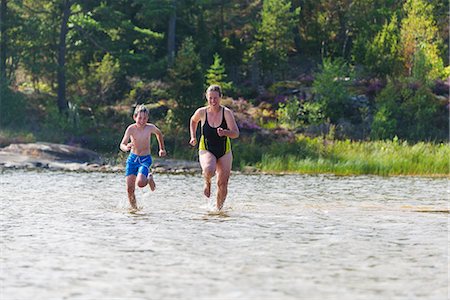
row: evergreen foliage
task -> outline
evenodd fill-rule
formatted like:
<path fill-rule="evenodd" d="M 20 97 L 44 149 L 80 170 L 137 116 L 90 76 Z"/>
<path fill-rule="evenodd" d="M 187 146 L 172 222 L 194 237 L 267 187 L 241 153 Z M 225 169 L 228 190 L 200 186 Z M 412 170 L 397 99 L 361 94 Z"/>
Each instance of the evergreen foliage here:
<path fill-rule="evenodd" d="M 397 16 L 395 14 L 389 23 L 386 22 L 383 26 L 380 32 L 378 32 L 373 41 L 368 41 L 367 50 L 365 58 L 365 63 L 374 74 L 381 77 L 385 77 L 388 75 L 398 74 L 400 70 L 400 63 L 399 54 L 400 50 L 399 45 L 399 33 Z"/>
<path fill-rule="evenodd" d="M 1 127 L 6 128 L 11 127 L 15 128 L 20 125 L 23 121 L 25 117 L 27 112 L 25 98 L 19 93 L 12 91 L 6 84 L 2 83 L 0 85 L 0 91 L 1 95 L 0 100 L 0 123 Z"/>
<path fill-rule="evenodd" d="M 24 124 L 48 139 L 66 141 L 65 133 L 54 128 L 64 129 L 77 140 L 96 142 L 97 127 L 110 128 L 115 134 L 129 118 L 130 105 L 152 102 L 159 110 L 151 116 L 161 116 L 160 122 L 169 121 L 176 135 L 187 126 L 189 117 L 204 101 L 204 84 L 219 83 L 227 94 L 237 98 L 223 103 L 236 109 L 238 124 L 246 131 L 265 129 L 308 132 L 311 127 L 321 128 L 310 134 L 323 133 L 322 129 L 348 127 L 355 139 L 391 139 L 395 137 L 414 140 L 448 140 L 448 77 L 450 73 L 448 53 L 448 1 L 430 0 L 291 1 L 287 0 L 214 1 L 134 0 L 121 1 L 39 0 L 2 1 L 1 12 L 0 59 L 1 73 L 0 126 L 17 126 L 25 111 L 33 116 L 33 123 Z M 64 95 L 68 98 L 58 102 L 58 96 Z M 235 103 L 245 103 L 245 109 Z M 363 127 L 363 135 L 356 134 Z"/>
<path fill-rule="evenodd" d="M 377 111 L 374 117 L 372 124 L 372 128 L 371 135 L 373 139 L 392 139 L 397 133 L 397 120 L 400 115 L 400 111 L 399 109 L 401 101 L 399 94 L 394 82 L 390 79 L 388 83 L 378 96 L 376 100 L 377 104 Z"/>
<path fill-rule="evenodd" d="M 372 137 L 376 139 L 383 139 L 396 137 L 413 141 L 426 140 L 443 140 L 448 132 L 448 123 L 442 120 L 439 116 L 442 112 L 441 106 L 435 97 L 427 86 L 420 83 L 413 78 L 402 78 L 397 81 L 390 80 L 388 84 L 376 99 L 378 108 L 372 124 Z"/>
<path fill-rule="evenodd" d="M 297 97 L 292 97 L 288 99 L 287 99 L 286 103 L 280 103 L 277 111 L 278 119 L 281 125 L 285 125 L 286 127 L 290 129 L 294 129 L 298 126 L 299 120 L 299 116 L 301 108 L 300 106 L 300 102 Z"/>
<path fill-rule="evenodd" d="M 89 76 L 84 77 L 84 86 L 88 89 L 86 94 L 94 96 L 87 99 L 85 104 L 95 107 L 102 105 L 113 103 L 114 99 L 114 96 L 118 96 L 115 90 L 117 86 L 116 82 L 118 79 L 120 72 L 120 65 L 118 59 L 115 59 L 111 54 L 107 53 L 100 62 L 90 64 L 89 69 Z"/>
<path fill-rule="evenodd" d="M 350 110 L 350 94 L 348 88 L 349 83 L 353 76 L 346 62 L 341 58 L 334 60 L 328 58 L 323 60 L 323 64 L 320 67 L 320 72 L 316 74 L 316 78 L 313 84 L 313 90 L 316 94 L 318 101 L 320 104 L 325 118 L 329 118 L 332 123 L 336 123 L 341 119 L 346 117 L 346 115 Z"/>
<path fill-rule="evenodd" d="M 226 94 L 231 91 L 232 91 L 233 85 L 232 87 L 232 82 L 227 81 L 227 76 L 224 65 L 221 58 L 218 53 L 214 53 L 214 61 L 213 63 L 207 71 L 206 76 L 206 85 L 208 86 L 213 84 L 217 84 L 221 86 L 223 93 Z"/>
<path fill-rule="evenodd" d="M 188 37 L 183 42 L 177 54 L 173 68 L 169 70 L 169 76 L 171 84 L 171 89 L 172 97 L 176 100 L 177 104 L 173 111 L 176 123 L 181 126 L 187 126 L 190 116 L 198 107 L 202 106 L 204 102 L 203 91 L 203 72 L 201 68 L 200 59 L 198 55 L 192 38 Z"/>
<path fill-rule="evenodd" d="M 261 15 L 261 22 L 258 28 L 258 32 L 256 36 L 257 40 L 253 46 L 250 55 L 255 55 L 259 58 L 262 69 L 267 76 L 271 76 L 275 73 L 283 70 L 287 61 L 289 51 L 293 48 L 294 40 L 294 32 L 296 21 L 300 12 L 300 7 L 291 11 L 291 2 L 284 0 L 265 0 L 263 4 Z"/>

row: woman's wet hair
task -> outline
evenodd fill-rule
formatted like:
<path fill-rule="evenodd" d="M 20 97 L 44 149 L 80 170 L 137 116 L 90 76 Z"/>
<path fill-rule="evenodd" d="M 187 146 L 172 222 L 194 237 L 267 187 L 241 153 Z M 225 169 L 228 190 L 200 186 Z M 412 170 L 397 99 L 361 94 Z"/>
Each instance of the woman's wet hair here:
<path fill-rule="evenodd" d="M 222 90 L 220 86 L 216 84 L 212 84 L 214 85 L 211 85 L 207 88 L 206 93 L 206 94 L 210 92 L 217 92 L 221 98 L 222 96 Z"/>
<path fill-rule="evenodd" d="M 147 114 L 149 114 L 149 110 L 148 109 L 145 105 L 142 104 L 137 106 L 136 107 L 134 111 L 134 114 L 132 115 L 136 116 L 140 113 L 143 112 Z"/>

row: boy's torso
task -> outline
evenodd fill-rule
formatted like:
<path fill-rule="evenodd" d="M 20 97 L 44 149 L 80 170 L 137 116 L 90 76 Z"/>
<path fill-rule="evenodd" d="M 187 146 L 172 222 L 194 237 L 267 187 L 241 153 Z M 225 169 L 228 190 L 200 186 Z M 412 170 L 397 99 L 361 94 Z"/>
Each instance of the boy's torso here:
<path fill-rule="evenodd" d="M 148 124 L 143 128 L 133 127 L 131 130 L 130 135 L 131 141 L 133 144 L 132 153 L 133 153 L 140 156 L 149 155 L 150 153 L 150 145 L 152 130 L 152 126 Z"/>

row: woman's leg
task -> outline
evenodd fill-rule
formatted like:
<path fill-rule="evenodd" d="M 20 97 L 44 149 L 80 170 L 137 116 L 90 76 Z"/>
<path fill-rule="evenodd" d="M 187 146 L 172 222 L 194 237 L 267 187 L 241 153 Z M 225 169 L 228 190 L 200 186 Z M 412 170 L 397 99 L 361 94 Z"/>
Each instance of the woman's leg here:
<path fill-rule="evenodd" d="M 227 195 L 228 187 L 228 183 L 231 172 L 232 162 L 233 157 L 232 156 L 232 152 L 230 151 L 220 158 L 218 159 L 217 164 L 217 184 L 218 188 L 217 193 L 217 209 L 222 209 L 224 203 Z"/>
<path fill-rule="evenodd" d="M 216 167 L 216 157 L 210 152 L 206 150 L 200 150 L 199 153 L 199 159 L 202 170 L 202 173 L 205 181 L 204 194 L 205 196 L 209 198 L 210 197 L 211 189 L 211 178 L 215 175 Z"/>
<path fill-rule="evenodd" d="M 137 209 L 135 193 L 135 188 L 136 176 L 134 175 L 128 175 L 126 178 L 127 191 L 130 204 L 133 209 Z"/>

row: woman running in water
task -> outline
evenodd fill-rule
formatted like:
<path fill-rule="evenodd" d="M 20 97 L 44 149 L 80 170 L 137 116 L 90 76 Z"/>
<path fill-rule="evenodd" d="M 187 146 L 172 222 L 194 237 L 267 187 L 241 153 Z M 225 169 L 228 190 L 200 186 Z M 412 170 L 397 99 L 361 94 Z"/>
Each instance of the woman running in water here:
<path fill-rule="evenodd" d="M 231 144 L 230 140 L 239 137 L 239 130 L 232 111 L 221 105 L 222 92 L 219 85 L 210 85 L 206 91 L 207 106 L 197 109 L 190 119 L 190 144 L 194 147 L 197 143 L 196 132 L 199 121 L 201 124 L 201 135 L 199 143 L 199 159 L 203 176 L 205 181 L 204 192 L 205 196 L 209 198 L 211 194 L 211 179 L 217 173 L 217 209 L 221 210 L 227 195 L 228 183 L 231 172 L 232 158 Z"/>

